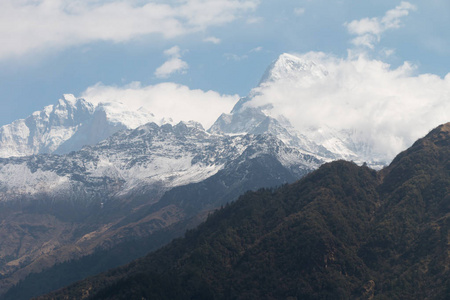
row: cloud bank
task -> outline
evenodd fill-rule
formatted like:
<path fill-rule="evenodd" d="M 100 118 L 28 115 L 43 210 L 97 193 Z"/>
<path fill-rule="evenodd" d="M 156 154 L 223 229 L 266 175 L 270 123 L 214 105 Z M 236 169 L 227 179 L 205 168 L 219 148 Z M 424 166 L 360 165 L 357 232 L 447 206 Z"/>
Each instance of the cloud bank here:
<path fill-rule="evenodd" d="M 303 133 L 315 128 L 332 128 L 338 131 L 345 130 L 352 133 L 353 138 L 362 141 L 383 159 L 390 160 L 397 154 L 408 147 L 416 140 L 438 125 L 450 121 L 450 74 L 442 78 L 432 74 L 415 74 L 415 67 L 407 62 L 397 68 L 393 68 L 388 64 L 362 55 L 339 58 L 319 52 L 296 55 L 300 61 L 305 61 L 305 69 L 299 70 L 297 76 L 281 78 L 263 85 L 253 90 L 254 96 L 249 106 L 265 106 L 272 103 L 273 107 L 268 113 L 276 117 L 280 115 L 287 117 L 296 129 Z M 313 72 L 308 72 L 308 67 Z"/>
<path fill-rule="evenodd" d="M 121 87 L 111 86 L 106 86 L 100 83 L 90 87 L 82 93 L 82 97 L 95 104 L 102 102 L 121 102 L 127 105 L 131 109 L 137 110 L 142 107 L 152 113 L 158 118 L 172 118 L 174 122 L 194 120 L 201 123 L 205 128 L 209 128 L 218 117 L 224 112 L 229 112 L 240 97 L 237 95 L 222 95 L 213 91 L 192 90 L 185 86 L 172 83 L 163 83 L 155 85 L 142 86 L 138 81 L 129 85 Z"/>
<path fill-rule="evenodd" d="M 258 6 L 259 0 L 192 0 L 170 1 L 130 0 L 132 1 L 111 0 L 107 1 L 89 0 L 1 0 L 0 5 L 0 39 L 2 43 L 0 50 L 0 59 L 12 56 L 22 55 L 32 51 L 53 48 L 61 48 L 98 41 L 125 42 L 144 35 L 153 34 L 159 34 L 166 38 L 172 38 L 194 32 L 203 31 L 212 26 L 220 26 L 230 22 L 254 10 Z"/>

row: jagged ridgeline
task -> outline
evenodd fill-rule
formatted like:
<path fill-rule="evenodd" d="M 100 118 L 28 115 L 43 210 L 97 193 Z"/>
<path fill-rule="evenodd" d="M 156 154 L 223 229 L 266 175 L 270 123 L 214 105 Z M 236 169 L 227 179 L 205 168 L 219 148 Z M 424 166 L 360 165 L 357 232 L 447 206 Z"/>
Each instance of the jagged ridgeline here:
<path fill-rule="evenodd" d="M 39 299 L 312 299 L 450 299 L 450 233 L 450 123 L 436 128 L 394 159 L 390 166 L 378 172 L 366 167 L 343 161 L 329 163 L 295 183 L 276 189 L 265 189 L 244 194 L 239 200 L 214 213 L 199 227 L 186 233 L 185 238 L 175 240 L 165 247 L 125 266 L 83 281 Z"/>

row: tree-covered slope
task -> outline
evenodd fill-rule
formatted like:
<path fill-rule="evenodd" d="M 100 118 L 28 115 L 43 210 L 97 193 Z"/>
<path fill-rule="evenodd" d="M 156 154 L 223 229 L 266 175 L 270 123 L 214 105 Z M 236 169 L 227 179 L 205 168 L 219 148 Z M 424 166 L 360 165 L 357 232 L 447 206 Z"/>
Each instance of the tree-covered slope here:
<path fill-rule="evenodd" d="M 125 266 L 77 283 L 39 299 L 317 299 L 450 299 L 450 233 L 450 123 L 437 128 L 395 159 L 390 166 L 379 172 L 344 161 L 329 163 L 297 182 L 274 190 L 265 189 L 247 193 L 234 203 L 216 212 L 197 228 L 186 233 L 185 238 L 176 240 L 165 247 Z"/>

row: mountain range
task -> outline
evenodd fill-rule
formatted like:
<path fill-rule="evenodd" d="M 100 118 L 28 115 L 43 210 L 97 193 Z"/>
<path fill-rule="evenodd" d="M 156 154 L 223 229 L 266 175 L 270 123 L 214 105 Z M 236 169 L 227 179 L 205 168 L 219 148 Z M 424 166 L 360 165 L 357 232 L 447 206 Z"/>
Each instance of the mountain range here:
<path fill-rule="evenodd" d="M 306 125 L 300 128 L 294 128 L 290 120 L 275 110 L 276 103 L 268 103 L 258 104 L 258 99 L 262 96 L 270 97 L 270 88 L 277 85 L 297 87 L 308 86 L 319 80 L 325 80 L 328 74 L 325 67 L 312 61 L 286 53 L 279 56 L 267 69 L 258 85 L 246 97 L 241 98 L 230 113 L 224 112 L 208 130 L 209 133 L 233 135 L 270 133 L 282 140 L 285 144 L 325 160 L 346 159 L 361 163 L 365 162 L 376 168 L 380 168 L 388 163 L 393 158 L 385 154 L 371 152 L 371 147 L 359 135 L 358 128 L 348 128 L 337 130 L 323 124 L 319 127 Z M 54 105 L 50 105 L 26 118 L 0 127 L 0 157 L 24 156 L 36 154 L 64 154 L 79 150 L 86 145 L 94 145 L 122 129 L 134 129 L 147 123 L 153 122 L 160 126 L 167 123 L 174 125 L 170 117 L 157 117 L 143 107 L 136 111 L 119 102 L 102 102 L 96 105 L 83 98 L 76 98 L 72 95 L 65 95 Z"/>
<path fill-rule="evenodd" d="M 0 177 L 0 205 L 4 208 L 0 229 L 3 239 L 0 254 L 0 273 L 4 280 L 0 280 L 0 292 L 32 272 L 38 272 L 54 264 L 91 253 L 98 248 L 104 249 L 121 242 L 126 234 L 118 234 L 119 228 L 135 226 L 138 220 L 126 216 L 134 211 L 140 218 L 139 222 L 157 222 L 151 229 L 126 236 L 130 238 L 146 235 L 209 209 L 213 209 L 232 200 L 246 190 L 292 182 L 326 162 L 339 156 L 294 131 L 287 120 L 279 120 L 265 114 L 261 108 L 243 109 L 246 98 L 241 99 L 230 114 L 223 114 L 208 131 L 194 121 L 173 124 L 169 119 L 158 119 L 144 108 L 133 112 L 123 104 L 116 102 L 94 104 L 72 95 L 65 95 L 54 105 L 50 105 L 26 118 L 0 128 Z M 296 59 L 286 54 L 270 67 L 259 85 L 263 85 L 303 69 L 303 61 L 291 69 L 286 61 Z M 171 217 L 161 221 L 157 211 L 162 214 L 172 213 Z M 143 213 L 152 206 L 151 218 Z M 101 222 L 96 218 L 102 213 Z M 225 121 L 230 116 L 231 123 Z"/>
<path fill-rule="evenodd" d="M 71 286 L 37 299 L 448 299 L 450 295 L 450 257 L 449 252 L 450 234 L 450 122 L 435 129 L 407 150 L 399 154 L 387 168 L 377 172 L 367 167 L 344 161 L 327 163 L 297 182 L 275 189 L 263 189 L 245 194 L 232 204 L 216 212 L 196 229 L 187 232 L 184 238 L 175 240 L 165 247 L 127 265 L 76 283 Z"/>
<path fill-rule="evenodd" d="M 223 113 L 209 129 L 194 121 L 185 121 L 175 124 L 168 118 L 160 118 L 143 108 L 132 112 L 126 105 L 116 102 L 106 102 L 95 105 L 84 99 L 66 95 L 56 103 L 26 118 L 0 128 L 0 247 L 0 293 L 11 299 L 27 299 L 132 260 L 169 242 L 172 238 L 182 236 L 185 230 L 201 223 L 211 212 L 235 200 L 246 191 L 292 183 L 328 162 L 344 158 L 379 170 L 390 161 L 386 155 L 373 152 L 369 144 L 359 136 L 358 129 L 352 128 L 337 130 L 327 126 L 295 128 L 289 119 L 276 111 L 271 103 L 258 104 L 259 99 L 269 87 L 280 82 L 302 86 L 327 77 L 327 71 L 322 65 L 288 54 L 283 54 L 269 67 L 256 88 L 238 102 L 230 113 Z M 29 289 L 30 294 L 14 294 L 32 281 L 38 282 L 40 272 L 47 272 L 53 279 L 57 273 L 58 283 L 44 282 Z M 74 271 L 83 260 L 91 262 L 85 270 Z M 93 264 L 92 258 L 99 258 L 100 252 L 102 258 Z M 62 275 L 60 270 L 66 267 L 70 269 Z"/>
<path fill-rule="evenodd" d="M 1 260 L 0 272 L 6 281 L 21 279 L 30 272 L 36 272 L 52 264 L 91 253 L 97 248 L 105 249 L 126 239 L 144 236 L 179 221 L 224 204 L 246 190 L 293 181 L 317 167 L 322 161 L 284 145 L 281 141 L 271 135 L 257 135 L 231 136 L 209 134 L 196 123 L 180 123 L 174 126 L 167 124 L 159 126 L 154 123 L 149 123 L 132 130 L 121 131 L 94 146 L 85 147 L 81 150 L 66 155 L 46 154 L 0 159 L 0 199 L 2 223 Z M 181 189 L 192 189 L 193 184 L 196 195 L 189 203 L 186 198 L 191 191 L 178 192 Z M 217 199 L 211 195 L 221 195 Z"/>

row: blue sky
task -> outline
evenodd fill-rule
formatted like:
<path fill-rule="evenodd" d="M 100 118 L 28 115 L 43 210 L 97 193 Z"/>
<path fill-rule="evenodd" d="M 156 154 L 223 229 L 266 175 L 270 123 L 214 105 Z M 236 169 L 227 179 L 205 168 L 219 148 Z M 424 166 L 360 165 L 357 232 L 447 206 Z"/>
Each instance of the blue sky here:
<path fill-rule="evenodd" d="M 4 125 L 55 102 L 66 92 L 77 96 L 88 95 L 87 90 L 93 87 L 110 87 L 114 90 L 125 89 L 133 84 L 139 88 L 151 87 L 166 82 L 172 82 L 192 90 L 215 91 L 214 97 L 218 99 L 225 95 L 244 96 L 257 84 L 267 66 L 283 52 L 303 53 L 319 51 L 344 60 L 351 53 L 363 53 L 367 57 L 387 63 L 394 69 L 408 61 L 413 65 L 415 74 L 431 73 L 443 78 L 450 70 L 450 2 L 442 0 L 415 1 L 355 0 L 330 1 L 322 0 L 208 0 L 155 1 L 137 0 L 124 1 L 114 0 L 2 0 L 0 4 L 0 90 L 0 125 Z"/>

